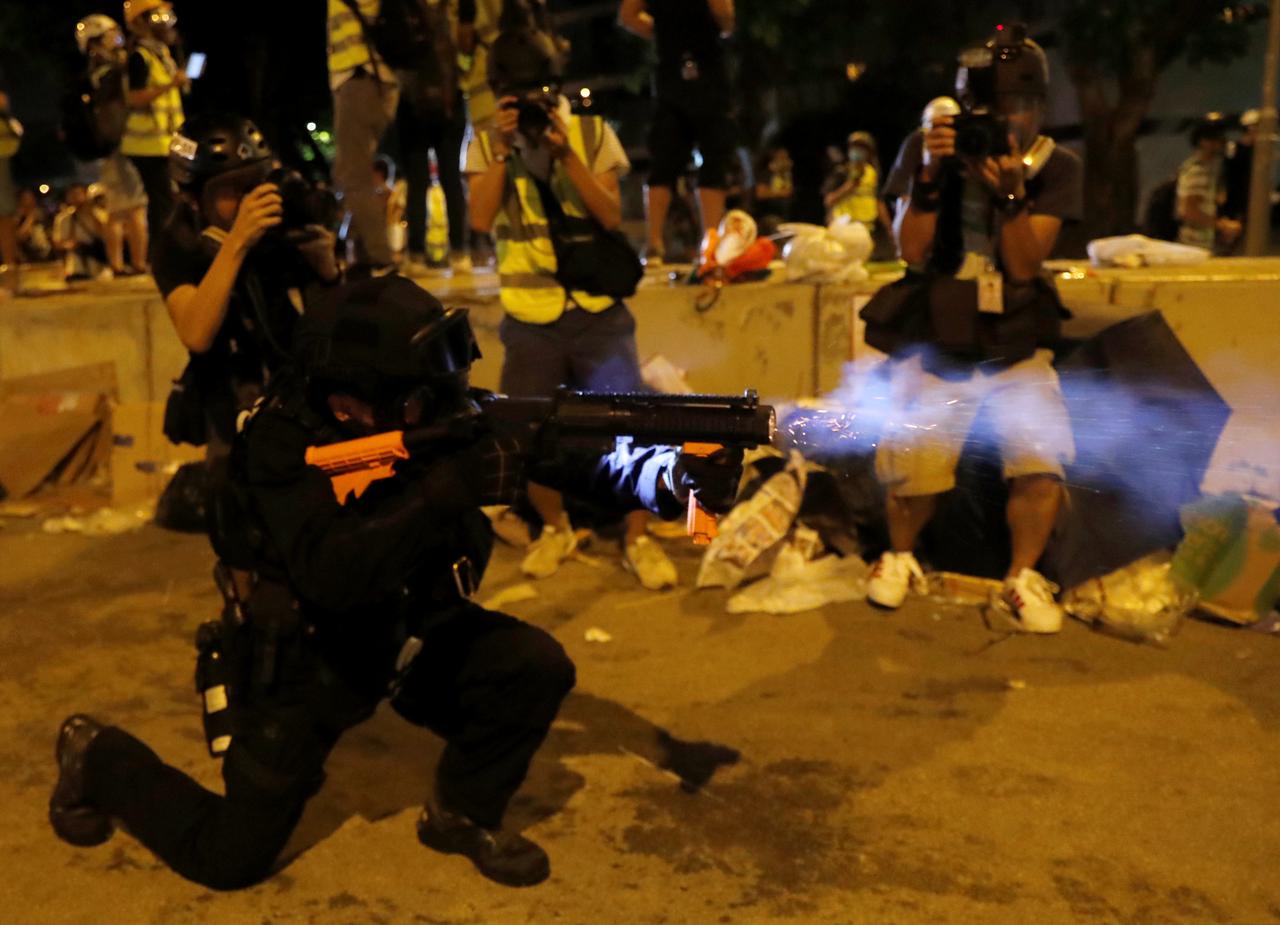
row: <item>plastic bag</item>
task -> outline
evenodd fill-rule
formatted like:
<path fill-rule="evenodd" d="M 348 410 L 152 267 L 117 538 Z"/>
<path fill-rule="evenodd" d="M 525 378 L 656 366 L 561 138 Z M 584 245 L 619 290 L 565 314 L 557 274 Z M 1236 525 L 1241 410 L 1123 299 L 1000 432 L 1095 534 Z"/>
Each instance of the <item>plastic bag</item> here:
<path fill-rule="evenodd" d="M 696 583 L 698 587 L 719 587 L 735 588 L 746 578 L 750 567 L 781 542 L 789 532 L 801 505 L 806 477 L 806 465 L 800 454 L 792 452 L 785 469 L 769 478 L 754 495 L 735 506 L 719 525 L 719 534 L 708 547 L 701 562 Z"/>
<path fill-rule="evenodd" d="M 760 612 L 779 614 L 796 613 L 819 608 L 827 604 L 865 599 L 869 566 L 858 556 L 837 557 L 833 555 L 817 558 L 822 549 L 822 543 L 816 531 L 799 525 L 790 540 L 778 553 L 769 576 L 751 585 L 731 598 L 726 606 L 729 613 Z"/>
<path fill-rule="evenodd" d="M 1197 593 L 1176 580 L 1172 571 L 1172 556 L 1166 552 L 1158 552 L 1100 578 L 1091 579 L 1063 594 L 1062 603 L 1065 611 L 1096 629 L 1132 641 L 1164 646 L 1176 632 L 1182 620 L 1196 605 Z"/>
<path fill-rule="evenodd" d="M 1148 266 L 1173 266 L 1190 265 L 1202 262 L 1212 256 L 1211 252 L 1203 248 L 1150 238 L 1142 235 L 1134 234 L 1097 239 L 1087 244 L 1087 251 L 1093 266 L 1113 266 L 1129 268 Z"/>
<path fill-rule="evenodd" d="M 872 251 L 873 243 L 866 227 L 862 223 L 836 220 L 829 227 L 800 223 L 785 223 L 779 226 L 779 232 L 794 235 L 783 251 L 788 281 L 806 280 L 815 282 L 834 283 L 857 281 L 869 278 L 864 265 Z"/>

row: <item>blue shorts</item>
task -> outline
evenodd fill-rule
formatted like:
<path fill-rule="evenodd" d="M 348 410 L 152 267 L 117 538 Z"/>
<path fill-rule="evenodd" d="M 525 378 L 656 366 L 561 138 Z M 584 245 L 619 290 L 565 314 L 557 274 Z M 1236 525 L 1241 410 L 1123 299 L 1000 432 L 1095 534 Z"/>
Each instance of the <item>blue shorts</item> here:
<path fill-rule="evenodd" d="M 590 391 L 629 392 L 646 390 L 640 372 L 635 336 L 635 319 L 623 302 L 618 302 L 603 312 L 592 313 L 576 308 L 568 310 L 555 322 L 540 325 L 520 322 L 507 315 L 500 324 L 499 335 L 505 351 L 500 381 L 501 392 L 516 397 L 549 397 L 561 386 Z"/>

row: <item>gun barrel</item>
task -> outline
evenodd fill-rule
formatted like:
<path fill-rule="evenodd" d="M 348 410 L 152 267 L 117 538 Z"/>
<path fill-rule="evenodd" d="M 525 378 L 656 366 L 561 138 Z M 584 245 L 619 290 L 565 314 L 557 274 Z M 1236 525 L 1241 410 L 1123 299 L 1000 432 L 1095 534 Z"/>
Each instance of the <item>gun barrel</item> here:
<path fill-rule="evenodd" d="M 743 446 L 753 446 L 772 442 L 776 429 L 774 408 L 761 404 L 752 392 L 740 397 L 708 395 L 672 395 L 641 393 L 607 393 L 563 392 L 558 397 L 555 419 L 557 431 L 567 438 L 607 435 L 628 436 L 641 443 L 681 444 L 688 443 L 728 444 Z"/>

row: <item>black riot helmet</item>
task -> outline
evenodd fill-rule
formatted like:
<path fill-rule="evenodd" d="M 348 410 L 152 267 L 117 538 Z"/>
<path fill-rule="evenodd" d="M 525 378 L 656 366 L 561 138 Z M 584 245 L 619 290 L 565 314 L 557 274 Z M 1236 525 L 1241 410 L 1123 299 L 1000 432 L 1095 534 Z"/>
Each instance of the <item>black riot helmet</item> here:
<path fill-rule="evenodd" d="M 212 186 L 216 188 L 229 184 L 244 192 L 264 182 L 274 163 L 274 157 L 262 134 L 251 120 L 232 114 L 221 114 L 194 118 L 186 123 L 180 132 L 174 135 L 169 146 L 168 167 L 170 176 L 179 189 L 205 202 Z"/>
<path fill-rule="evenodd" d="M 1040 45 L 1026 37 L 1026 27 L 1022 24 L 998 26 L 994 35 L 982 44 L 964 49 L 958 57 L 959 66 L 956 79 L 957 97 L 968 111 L 993 111 L 1001 97 L 1014 96 L 1044 100 L 1048 93 L 1049 69 L 1047 57 Z"/>
<path fill-rule="evenodd" d="M 341 285 L 325 291 L 310 302 L 294 333 L 296 366 L 308 381 L 310 394 L 315 398 L 339 392 L 352 395 L 372 405 L 381 424 L 392 428 L 413 425 L 458 413 L 467 402 L 469 368 L 480 355 L 465 309 L 445 309 L 435 297 L 403 276 L 389 275 Z"/>

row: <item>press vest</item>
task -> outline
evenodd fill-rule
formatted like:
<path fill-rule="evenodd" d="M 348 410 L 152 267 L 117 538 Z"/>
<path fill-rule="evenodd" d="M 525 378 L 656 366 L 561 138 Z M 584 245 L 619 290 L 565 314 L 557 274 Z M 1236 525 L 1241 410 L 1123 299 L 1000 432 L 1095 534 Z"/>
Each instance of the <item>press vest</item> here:
<path fill-rule="evenodd" d="M 370 63 L 371 59 L 369 47 L 364 36 L 360 21 L 347 4 L 341 0 L 328 0 L 328 67 L 330 75 L 339 74 Z M 372 23 L 380 13 L 380 0 L 358 0 L 358 7 L 366 22 Z"/>
<path fill-rule="evenodd" d="M 832 209 L 832 218 L 847 217 L 849 220 L 871 225 L 877 221 L 878 213 L 878 205 L 876 194 L 878 183 L 878 175 L 873 165 L 865 164 L 855 190 L 837 203 Z"/>
<path fill-rule="evenodd" d="M 167 157 L 172 136 L 182 127 L 184 120 L 181 92 L 176 86 L 172 86 L 143 108 L 131 108 L 128 114 L 119 151 L 128 156 L 144 156 Z M 138 44 L 136 49 L 142 56 L 148 67 L 147 87 L 155 87 L 171 83 L 177 72 L 177 67 L 166 46 L 147 44 Z"/>
<path fill-rule="evenodd" d="M 504 310 L 517 321 L 535 324 L 550 324 L 564 313 L 567 299 L 588 312 L 602 312 L 617 301 L 611 296 L 596 296 L 577 291 L 567 293 L 556 279 L 557 262 L 541 197 L 534 180 L 517 154 L 507 161 L 507 184 L 502 205 L 494 225 L 500 282 L 500 297 Z M 600 116 L 574 116 L 568 121 L 569 144 L 576 155 L 587 165 L 593 165 L 603 141 L 605 127 Z M 587 217 L 586 207 L 561 164 L 555 163 L 549 184 L 566 216 Z M 478 136 L 486 162 L 492 162 L 492 142 L 487 132 Z"/>

